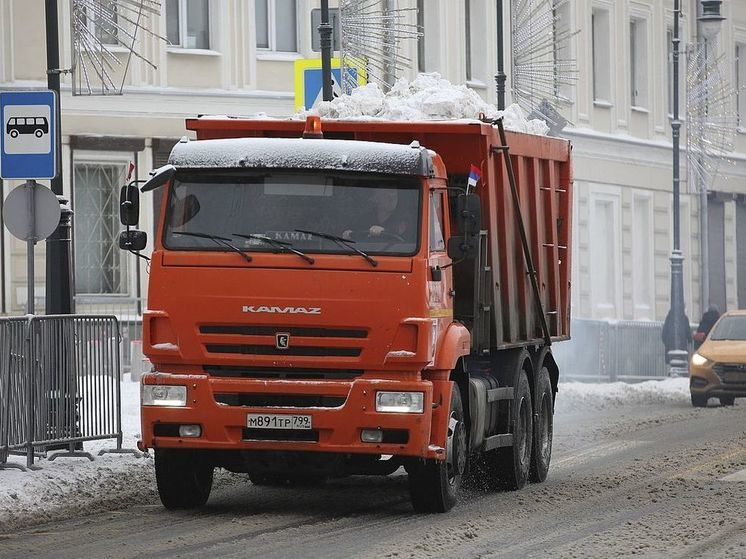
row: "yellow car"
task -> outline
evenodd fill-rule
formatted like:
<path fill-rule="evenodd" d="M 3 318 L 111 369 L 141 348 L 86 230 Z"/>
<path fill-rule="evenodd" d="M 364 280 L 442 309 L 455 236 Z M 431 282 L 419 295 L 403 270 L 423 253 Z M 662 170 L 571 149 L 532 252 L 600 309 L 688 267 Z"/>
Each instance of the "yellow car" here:
<path fill-rule="evenodd" d="M 709 397 L 718 397 L 722 406 L 733 405 L 736 397 L 746 397 L 746 310 L 725 312 L 719 319 L 704 342 L 692 356 L 689 367 L 691 402 L 694 407 L 706 407 Z"/>

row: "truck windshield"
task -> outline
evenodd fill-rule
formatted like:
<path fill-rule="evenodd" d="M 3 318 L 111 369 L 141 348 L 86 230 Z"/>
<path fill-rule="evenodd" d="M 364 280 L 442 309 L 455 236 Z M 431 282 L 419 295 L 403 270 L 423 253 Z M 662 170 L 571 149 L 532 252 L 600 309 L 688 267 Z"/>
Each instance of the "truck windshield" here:
<path fill-rule="evenodd" d="M 217 244 L 202 236 L 192 236 L 187 233 L 195 232 L 233 239 L 235 245 L 243 251 L 256 252 L 277 252 L 277 247 L 265 239 L 273 239 L 304 253 L 351 253 L 349 249 L 327 236 L 337 236 L 353 242 L 355 247 L 367 254 L 412 256 L 419 248 L 421 184 L 416 177 L 406 177 L 319 172 L 266 171 L 249 173 L 211 170 L 182 172 L 177 174 L 169 197 L 163 238 L 165 248 L 173 250 L 195 250 L 228 251 L 229 247 Z M 317 236 L 314 231 L 326 234 Z"/>

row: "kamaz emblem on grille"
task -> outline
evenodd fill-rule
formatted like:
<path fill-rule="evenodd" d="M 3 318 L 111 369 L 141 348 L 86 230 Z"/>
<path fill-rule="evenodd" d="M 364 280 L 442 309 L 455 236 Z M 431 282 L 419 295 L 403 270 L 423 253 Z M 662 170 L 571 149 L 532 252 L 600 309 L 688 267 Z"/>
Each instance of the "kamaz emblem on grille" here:
<path fill-rule="evenodd" d="M 290 334 L 288 333 L 276 333 L 276 345 L 277 349 L 289 349 Z"/>
<path fill-rule="evenodd" d="M 243 313 L 257 313 L 280 314 L 296 314 L 319 315 L 321 314 L 321 308 L 313 307 L 291 307 L 269 306 L 243 306 Z"/>

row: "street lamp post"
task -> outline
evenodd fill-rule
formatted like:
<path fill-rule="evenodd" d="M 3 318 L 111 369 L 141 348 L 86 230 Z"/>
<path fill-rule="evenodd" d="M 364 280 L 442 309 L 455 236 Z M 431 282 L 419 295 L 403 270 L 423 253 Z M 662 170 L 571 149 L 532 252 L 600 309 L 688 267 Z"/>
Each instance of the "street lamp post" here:
<path fill-rule="evenodd" d="M 685 313 L 683 282 L 683 263 L 684 259 L 680 246 L 680 133 L 681 125 L 679 109 L 679 88 L 680 32 L 681 0 L 674 0 L 674 21 L 672 47 L 673 69 L 673 117 L 671 121 L 673 150 L 673 249 L 670 260 L 671 264 L 671 295 L 670 308 L 664 326 L 664 340 L 667 352 L 666 358 L 672 375 L 685 375 L 687 371 L 688 346 L 690 340 L 689 321 Z M 713 37 L 723 18 L 719 15 L 722 0 L 699 0 L 701 9 L 698 21 L 704 34 Z"/>
<path fill-rule="evenodd" d="M 503 31 L 503 0 L 497 0 L 496 4 L 497 20 L 497 73 L 495 76 L 497 96 L 497 108 L 500 110 L 505 110 L 505 97 L 507 76 L 504 71 L 504 46 L 505 37 Z"/>
<path fill-rule="evenodd" d="M 700 305 L 703 312 L 710 304 L 709 251 L 708 186 L 702 178 L 698 177 L 698 188 L 700 196 L 699 216 L 700 230 Z M 721 0 L 701 0 L 701 12 L 698 18 L 697 33 L 697 42 L 705 42 L 704 48 L 708 49 L 707 43 L 715 38 L 720 30 L 721 24 L 724 19 L 720 12 Z M 703 64 L 707 66 L 709 53 L 705 50 Z M 699 142 L 704 141 L 700 137 Z"/>
<path fill-rule="evenodd" d="M 671 121 L 673 149 L 673 250 L 670 258 L 671 266 L 671 287 L 670 308 L 664 326 L 663 334 L 667 352 L 666 360 L 672 375 L 681 374 L 686 371 L 689 339 L 689 322 L 685 312 L 683 289 L 683 257 L 680 247 L 680 134 L 681 124 L 679 112 L 679 77 L 681 0 L 674 0 L 674 21 L 672 47 L 673 69 L 673 117 Z"/>

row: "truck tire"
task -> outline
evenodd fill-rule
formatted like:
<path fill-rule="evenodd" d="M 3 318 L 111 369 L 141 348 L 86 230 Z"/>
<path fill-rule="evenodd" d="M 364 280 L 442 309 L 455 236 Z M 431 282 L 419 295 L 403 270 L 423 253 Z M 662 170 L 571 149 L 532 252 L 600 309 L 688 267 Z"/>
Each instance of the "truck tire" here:
<path fill-rule="evenodd" d="M 691 402 L 694 407 L 707 407 L 707 402 L 708 404 L 709 397 L 705 395 L 699 395 L 691 394 Z"/>
<path fill-rule="evenodd" d="M 512 446 L 493 450 L 485 453 L 484 458 L 488 479 L 486 483 L 495 488 L 514 490 L 521 489 L 528 483 L 531 464 L 533 433 L 533 420 L 531 394 L 528 378 L 526 372 L 522 370 L 518 376 L 518 380 L 514 389 L 514 395 L 511 407 L 511 417 L 513 440 Z"/>
<path fill-rule="evenodd" d="M 454 383 L 451 397 L 446 454 L 446 460 L 437 462 L 433 461 L 413 464 L 407 467 L 411 501 L 415 510 L 419 512 L 447 512 L 455 505 L 458 492 L 466 466 L 467 456 L 467 435 L 464 419 L 462 402 L 458 386 Z"/>
<path fill-rule="evenodd" d="M 530 481 L 539 483 L 546 480 L 550 465 L 552 449 L 553 427 L 553 392 L 548 370 L 544 366 L 537 375 L 535 395 L 533 437 L 531 467 L 529 477 Z"/>
<path fill-rule="evenodd" d="M 735 403 L 735 396 L 720 396 L 719 399 L 721 406 L 733 406 Z"/>
<path fill-rule="evenodd" d="M 214 467 L 204 459 L 203 455 L 196 451 L 176 449 L 155 449 L 155 465 L 157 488 L 162 503 L 165 508 L 170 510 L 181 509 L 190 509 L 202 506 L 207 502 L 211 491 Z"/>

